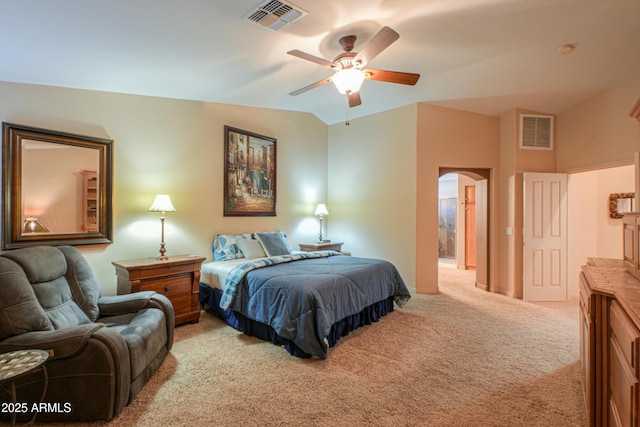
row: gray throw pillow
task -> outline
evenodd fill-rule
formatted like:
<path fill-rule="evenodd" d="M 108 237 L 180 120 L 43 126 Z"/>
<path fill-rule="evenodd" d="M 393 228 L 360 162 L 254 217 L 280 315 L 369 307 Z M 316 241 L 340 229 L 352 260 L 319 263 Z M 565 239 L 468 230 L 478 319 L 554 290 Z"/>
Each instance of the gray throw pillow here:
<path fill-rule="evenodd" d="M 255 235 L 256 239 L 260 242 L 267 256 L 273 256 L 290 254 L 291 252 L 288 245 L 285 240 L 283 234 L 280 232 L 256 232 Z"/>

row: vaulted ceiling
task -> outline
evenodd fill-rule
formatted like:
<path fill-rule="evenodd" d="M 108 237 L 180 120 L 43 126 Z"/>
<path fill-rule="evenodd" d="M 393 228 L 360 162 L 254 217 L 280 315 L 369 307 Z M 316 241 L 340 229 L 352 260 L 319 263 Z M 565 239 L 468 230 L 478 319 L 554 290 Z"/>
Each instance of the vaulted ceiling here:
<path fill-rule="evenodd" d="M 264 0 L 114 0 L 110 1 L 80 0 L 0 0 L 2 23 L 0 27 L 0 81 L 16 82 L 311 112 L 329 125 L 340 122 L 348 115 L 354 118 L 418 102 L 428 102 L 448 107 L 496 115 L 514 106 L 549 113 L 559 113 L 640 71 L 640 0 L 293 0 L 293 4 L 306 12 L 304 17 L 274 32 L 247 19 L 248 14 Z M 371 61 L 370 68 L 418 73 L 422 76 L 415 87 L 367 80 L 361 90 L 362 106 L 348 109 L 346 99 L 331 83 L 293 97 L 288 93 L 332 75 L 333 70 L 286 54 L 294 48 L 331 61 L 342 51 L 338 41 L 343 35 L 357 35 L 356 52 L 384 26 L 392 27 L 401 37 Z M 558 54 L 557 48 L 570 43 L 575 48 L 570 54 Z"/>

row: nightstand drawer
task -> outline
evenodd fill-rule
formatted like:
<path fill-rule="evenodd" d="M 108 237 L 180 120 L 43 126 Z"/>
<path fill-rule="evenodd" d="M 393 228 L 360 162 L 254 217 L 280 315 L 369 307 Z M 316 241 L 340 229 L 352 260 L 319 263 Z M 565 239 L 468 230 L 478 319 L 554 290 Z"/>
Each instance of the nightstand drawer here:
<path fill-rule="evenodd" d="M 156 279 L 148 281 L 143 280 L 140 284 L 139 291 L 151 290 L 165 295 L 170 298 L 180 295 L 190 294 L 192 289 L 192 277 L 188 273 L 180 276 L 173 276 L 161 279 Z"/>
<path fill-rule="evenodd" d="M 180 318 L 185 316 L 185 313 L 190 313 L 192 309 L 192 303 L 193 303 L 191 295 L 186 295 L 177 297 L 171 299 L 172 304 L 177 317 Z"/>
<path fill-rule="evenodd" d="M 175 275 L 183 273 L 188 273 L 193 271 L 193 264 L 183 264 L 179 265 L 171 265 L 161 266 L 150 268 L 141 269 L 134 272 L 130 272 L 130 279 L 139 279 L 154 278 L 171 275 Z"/>

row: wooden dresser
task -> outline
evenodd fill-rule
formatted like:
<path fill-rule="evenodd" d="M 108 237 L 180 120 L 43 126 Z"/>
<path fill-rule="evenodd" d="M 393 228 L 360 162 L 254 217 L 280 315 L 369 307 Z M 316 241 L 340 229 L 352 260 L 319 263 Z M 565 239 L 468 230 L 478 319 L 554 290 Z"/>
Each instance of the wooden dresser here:
<path fill-rule="evenodd" d="M 580 319 L 581 365 L 588 422 L 589 426 L 609 425 L 614 426 L 638 426 L 640 421 L 640 280 L 626 269 L 622 260 L 590 258 L 580 273 Z"/>
<path fill-rule="evenodd" d="M 155 258 L 147 258 L 112 262 L 116 269 L 118 294 L 124 294 L 148 290 L 155 291 L 168 297 L 174 308 L 176 325 L 187 322 L 195 323 L 199 322 L 200 312 L 198 298 L 200 274 L 200 267 L 205 258 L 192 255 L 172 256 L 165 260 L 159 260 Z"/>

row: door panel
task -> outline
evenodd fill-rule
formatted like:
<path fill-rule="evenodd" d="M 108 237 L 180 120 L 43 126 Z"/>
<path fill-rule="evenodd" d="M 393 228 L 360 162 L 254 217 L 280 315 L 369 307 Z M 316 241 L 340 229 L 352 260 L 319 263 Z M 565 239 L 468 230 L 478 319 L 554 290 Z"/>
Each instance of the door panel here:
<path fill-rule="evenodd" d="M 556 301 L 565 300 L 567 296 L 566 262 L 567 230 L 567 201 L 566 196 L 567 180 L 565 174 L 542 173 L 523 173 L 524 195 L 523 199 L 524 247 L 524 265 L 523 272 L 524 292 L 523 299 L 530 301 Z"/>
<path fill-rule="evenodd" d="M 476 270 L 476 265 L 477 228 L 476 225 L 476 195 L 475 186 L 465 186 L 465 268 L 467 269 Z"/>

